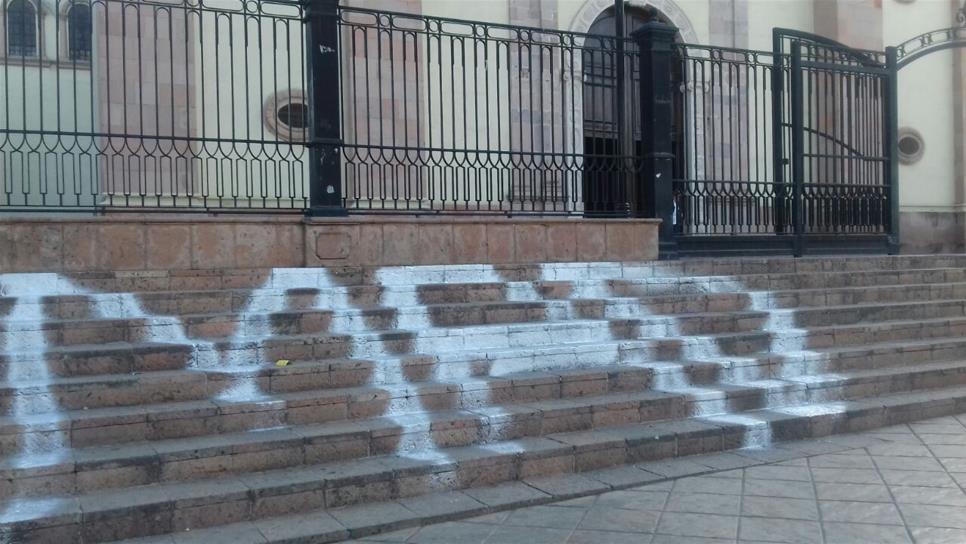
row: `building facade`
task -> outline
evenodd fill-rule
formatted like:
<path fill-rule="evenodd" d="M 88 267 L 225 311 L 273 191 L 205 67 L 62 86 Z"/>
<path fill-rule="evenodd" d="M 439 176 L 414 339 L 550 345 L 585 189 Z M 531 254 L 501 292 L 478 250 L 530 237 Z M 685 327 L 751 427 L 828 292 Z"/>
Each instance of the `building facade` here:
<path fill-rule="evenodd" d="M 114 2 L 14 0 L 5 3 L 0 33 L 4 47 L 0 83 L 5 95 L 0 124 L 7 128 L 0 141 L 0 209 L 179 208 L 300 210 L 309 199 L 308 174 L 309 75 L 306 70 L 304 5 L 288 2 L 179 2 Z M 633 144 L 617 153 L 606 136 L 620 125 L 608 97 L 594 99 L 593 75 L 619 69 L 578 50 L 587 45 L 526 46 L 504 51 L 498 38 L 480 46 L 475 26 L 442 21 L 460 19 L 493 25 L 486 32 L 532 27 L 581 35 L 613 32 L 615 25 L 611 0 L 349 0 L 341 39 L 342 131 L 356 145 L 343 157 L 343 196 L 350 207 L 381 210 L 404 204 L 459 211 L 459 204 L 492 202 L 527 211 L 608 212 L 613 195 L 590 194 L 611 182 L 588 180 L 587 169 L 622 169 L 616 162 L 592 163 L 597 154 L 634 156 Z M 966 111 L 963 104 L 966 62 L 959 48 L 930 55 L 902 70 L 899 79 L 901 237 L 906 251 L 962 251 L 966 237 Z M 632 0 L 626 3 L 627 30 L 654 19 L 677 27 L 678 42 L 766 53 L 772 49 L 773 27 L 817 33 L 853 47 L 878 51 L 930 30 L 956 26 L 961 0 Z M 682 114 L 684 140 L 697 119 L 715 117 L 728 133 L 707 150 L 691 154 L 685 169 L 706 169 L 711 161 L 747 170 L 767 161 L 755 145 L 741 166 L 733 151 L 754 132 L 729 129 L 737 118 L 694 105 Z M 750 124 L 762 127 L 745 91 L 727 91 L 726 98 Z M 495 178 L 488 177 L 486 165 L 523 153 L 531 163 Z M 450 39 L 434 53 L 431 42 L 414 37 L 434 23 Z M 391 20 L 364 10 L 406 13 L 388 24 L 398 35 L 366 26 Z M 467 172 L 460 163 L 470 155 L 484 166 Z M 400 143 L 414 141 L 431 152 L 419 155 Z"/>

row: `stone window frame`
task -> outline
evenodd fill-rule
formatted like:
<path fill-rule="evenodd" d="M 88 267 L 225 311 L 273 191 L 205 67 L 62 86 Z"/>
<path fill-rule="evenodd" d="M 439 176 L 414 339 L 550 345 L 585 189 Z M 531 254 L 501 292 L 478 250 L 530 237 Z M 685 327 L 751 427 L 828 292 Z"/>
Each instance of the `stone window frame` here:
<path fill-rule="evenodd" d="M 293 103 L 302 103 L 308 109 L 307 97 L 304 91 L 297 89 L 289 89 L 281 91 L 270 94 L 263 104 L 262 115 L 265 126 L 269 131 L 283 141 L 290 142 L 305 142 L 308 138 L 308 128 L 294 128 L 279 120 L 277 112 L 282 108 Z"/>
<path fill-rule="evenodd" d="M 919 162 L 923 157 L 925 150 L 925 143 L 921 133 L 917 130 L 911 127 L 906 126 L 899 129 L 896 140 L 897 144 L 897 153 L 900 164 L 909 165 Z M 918 144 L 918 149 L 915 153 L 909 154 L 902 151 L 900 143 L 905 138 L 913 138 Z"/>
<path fill-rule="evenodd" d="M 69 64 L 72 68 L 75 64 L 79 68 L 89 68 L 93 59 L 94 53 L 94 24 L 93 7 L 89 0 L 68 0 L 61 6 L 58 15 L 60 24 L 58 26 L 60 52 L 59 50 L 59 62 Z M 91 26 L 90 30 L 91 34 L 90 42 L 91 48 L 89 59 L 70 59 L 70 50 L 69 11 L 79 5 L 83 5 L 87 7 L 89 11 L 91 20 Z"/>
<path fill-rule="evenodd" d="M 11 63 L 9 64 L 22 63 L 28 65 L 35 65 L 43 63 L 45 59 L 43 23 L 43 7 L 40 0 L 3 0 L 3 8 L 0 12 L 0 63 Z M 10 6 L 14 1 L 23 1 L 28 3 L 34 8 L 35 16 L 35 29 L 36 49 L 34 54 L 29 56 L 16 55 L 12 56 L 8 55 L 8 51 L 9 47 L 7 30 L 8 20 L 7 16 Z"/>
<path fill-rule="evenodd" d="M 54 30 L 59 34 L 58 41 L 59 51 L 56 52 L 56 58 L 49 58 L 45 42 L 46 33 L 51 29 L 45 28 L 45 19 L 49 11 L 40 0 L 24 0 L 33 5 L 36 11 L 37 23 L 37 51 L 35 55 L 27 57 L 7 55 L 7 24 L 6 15 L 8 6 L 14 0 L 2 0 L 4 9 L 0 11 L 0 64 L 32 66 L 52 66 L 60 64 L 67 68 L 90 69 L 94 55 L 95 44 L 93 6 L 89 0 L 68 0 L 59 6 Z M 92 10 L 91 17 L 91 60 L 74 60 L 69 59 L 69 34 L 67 18 L 68 11 L 77 4 L 84 4 Z"/>

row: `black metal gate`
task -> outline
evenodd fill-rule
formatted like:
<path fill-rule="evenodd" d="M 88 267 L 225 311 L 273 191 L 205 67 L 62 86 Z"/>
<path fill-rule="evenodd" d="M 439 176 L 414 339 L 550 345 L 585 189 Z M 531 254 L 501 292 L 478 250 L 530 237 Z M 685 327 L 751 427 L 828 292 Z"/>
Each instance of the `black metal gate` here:
<path fill-rule="evenodd" d="M 895 142 L 896 55 L 892 48 L 884 52 L 857 50 L 812 34 L 776 28 L 773 51 L 730 50 L 682 44 L 677 46 L 683 77 L 678 84 L 676 114 L 687 120 L 686 150 L 676 158 L 673 199 L 674 245 L 679 254 L 857 252 L 895 252 L 898 248 L 898 210 Z"/>

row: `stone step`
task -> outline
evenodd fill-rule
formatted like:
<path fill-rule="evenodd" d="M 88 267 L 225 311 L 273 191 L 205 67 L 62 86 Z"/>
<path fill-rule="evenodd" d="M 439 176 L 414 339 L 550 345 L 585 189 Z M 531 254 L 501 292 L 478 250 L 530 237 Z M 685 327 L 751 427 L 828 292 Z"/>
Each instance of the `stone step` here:
<path fill-rule="evenodd" d="M 627 272 L 640 276 L 654 277 L 792 273 L 814 273 L 826 271 L 864 271 L 962 267 L 966 260 L 960 255 L 941 256 L 891 256 L 855 258 L 843 257 L 822 257 L 757 259 L 749 258 L 719 259 L 697 259 L 675 262 L 620 263 L 616 262 L 576 263 L 554 263 L 543 265 L 453 265 L 394 267 L 367 269 L 360 267 L 330 268 L 325 275 L 329 282 L 341 285 L 389 284 L 410 283 L 413 278 L 419 283 L 436 283 L 476 281 L 484 275 L 513 279 L 529 279 L 536 276 L 550 274 L 556 279 L 573 279 Z M 69 277 L 72 282 L 88 290 L 129 292 L 180 291 L 207 289 L 256 288 L 276 284 L 300 283 L 301 278 L 309 274 L 318 275 L 321 269 L 275 269 L 178 270 L 174 271 L 72 273 Z"/>
<path fill-rule="evenodd" d="M 956 361 L 879 370 L 714 384 L 696 387 L 674 387 L 643 391 L 451 410 L 441 406 L 420 408 L 419 400 L 409 400 L 396 411 L 382 404 L 373 417 L 352 422 L 272 428 L 258 431 L 117 446 L 73 449 L 56 454 L 11 457 L 0 464 L 0 498 L 43 493 L 76 493 L 93 489 L 173 481 L 391 454 L 408 455 L 430 452 L 443 456 L 452 447 L 489 444 L 569 432 L 596 430 L 614 426 L 690 417 L 733 414 L 762 408 L 775 409 L 966 384 L 966 362 Z"/>
<path fill-rule="evenodd" d="M 613 427 L 601 430 L 564 433 L 491 445 L 450 448 L 444 457 L 415 458 L 384 456 L 344 463 L 329 463 L 294 469 L 265 471 L 213 479 L 179 482 L 87 493 L 77 496 L 22 498 L 9 501 L 1 511 L 0 522 L 22 542 L 93 543 L 185 531 L 296 514 L 312 515 L 331 514 L 338 516 L 340 507 L 410 497 L 428 492 L 484 486 L 510 480 L 571 472 L 582 472 L 610 466 L 745 447 L 751 444 L 798 439 L 859 430 L 961 412 L 966 406 L 966 387 L 780 409 L 765 409 L 736 414 Z"/>
<path fill-rule="evenodd" d="M 298 362 L 284 368 L 270 367 L 253 369 L 243 374 L 258 382 L 266 397 L 251 400 L 203 398 L 197 401 L 126 405 L 25 416 L 0 418 L 0 454 L 21 451 L 29 433 L 43 435 L 46 440 L 76 447 L 195 436 L 288 425 L 312 424 L 374 416 L 384 413 L 391 399 L 409 398 L 411 406 L 472 409 L 502 403 L 539 401 L 620 392 L 639 392 L 655 385 L 655 376 L 663 386 L 675 382 L 698 386 L 726 381 L 749 381 L 774 378 L 789 379 L 817 374 L 850 372 L 886 368 L 897 365 L 922 364 L 966 359 L 966 339 L 955 337 L 906 342 L 891 342 L 840 348 L 673 362 L 649 362 L 581 368 L 556 372 L 527 371 L 502 377 L 478 376 L 456 382 L 396 382 L 402 371 L 387 371 L 384 367 L 436 364 L 433 357 L 413 357 L 408 360 L 343 360 Z M 225 385 L 215 385 L 217 391 L 225 390 Z"/>
<path fill-rule="evenodd" d="M 61 348 L 44 354 L 54 368 L 63 368 L 64 361 L 80 364 L 102 361 L 153 371 L 143 373 L 88 375 L 30 381 L 27 368 L 40 363 L 32 359 L 8 358 L 7 365 L 26 365 L 17 372 L 23 379 L 13 382 L 0 380 L 0 405 L 10 406 L 14 398 L 19 398 L 21 415 L 46 411 L 52 406 L 67 410 L 214 398 L 235 398 L 239 396 L 325 387 L 324 380 L 331 377 L 331 368 L 317 368 L 312 381 L 302 371 L 303 367 L 270 370 L 265 376 L 265 363 L 252 365 L 251 361 L 273 361 L 276 357 L 303 361 L 342 359 L 351 350 L 356 357 L 381 360 L 394 357 L 403 359 L 404 364 L 384 369 L 376 385 L 426 381 L 456 382 L 486 375 L 501 376 L 530 371 L 565 370 L 602 366 L 635 364 L 664 360 L 687 360 L 748 355 L 764 351 L 795 351 L 850 346 L 888 341 L 909 341 L 960 336 L 966 331 L 966 318 L 941 318 L 790 330 L 745 332 L 622 340 L 593 340 L 601 335 L 639 337 L 633 326 L 615 335 L 613 325 L 606 322 L 560 322 L 560 326 L 517 334 L 502 326 L 486 337 L 499 346 L 490 350 L 485 342 L 464 343 L 465 338 L 458 335 L 435 337 L 444 341 L 432 345 L 434 356 L 414 356 L 425 347 L 413 341 L 413 333 L 315 337 L 275 338 L 263 344 L 231 346 L 231 350 L 184 349 L 170 353 L 161 345 L 107 345 L 94 349 Z M 176 370 L 161 370 L 165 366 L 191 359 L 209 361 L 208 366 Z M 452 330 L 464 334 L 471 328 Z M 366 369 L 352 362 L 357 371 Z M 274 379 L 288 374 L 289 379 Z"/>
<path fill-rule="evenodd" d="M 872 271 L 862 274 L 839 271 L 808 273 L 656 278 L 645 275 L 629 275 L 619 268 L 609 268 L 615 275 L 592 279 L 509 281 L 466 283 L 423 283 L 388 285 L 339 285 L 304 287 L 289 286 L 197 291 L 107 293 L 91 291 L 74 294 L 74 288 L 55 288 L 32 302 L 43 306 L 44 314 L 55 319 L 77 319 L 124 315 L 145 315 L 161 317 L 217 313 L 268 313 L 291 309 L 325 308 L 330 310 L 366 307 L 513 301 L 536 301 L 548 299 L 603 298 L 618 296 L 646 297 L 660 295 L 739 292 L 743 291 L 833 288 L 914 284 L 922 285 L 966 282 L 966 271 L 954 268 L 895 271 Z M 0 297 L 0 312 L 16 303 L 19 290 L 10 288 L 5 297 Z"/>
<path fill-rule="evenodd" d="M 674 323 L 679 333 L 728 331 L 720 327 L 724 313 L 735 312 L 738 320 L 767 315 L 770 327 L 806 326 L 810 323 L 851 323 L 861 320 L 949 316 L 962 315 L 964 299 L 951 297 L 952 291 L 936 289 L 907 302 L 884 301 L 818 306 L 802 305 L 802 295 L 794 296 L 799 307 L 770 309 L 786 300 L 777 294 L 698 295 L 686 297 L 661 297 L 656 301 L 640 302 L 632 297 L 562 301 L 466 303 L 391 308 L 385 307 L 345 310 L 293 310 L 268 314 L 205 314 L 182 316 L 178 319 L 141 317 L 105 319 L 24 321 L 8 321 L 0 326 L 0 342 L 7 335 L 41 330 L 49 345 L 57 346 L 149 340 L 182 343 L 193 341 L 214 342 L 230 339 L 236 341 L 273 336 L 300 335 L 324 332 L 355 333 L 377 330 L 441 328 L 578 319 L 639 319 L 641 328 Z M 708 329 L 702 318 L 716 318 L 719 323 Z M 649 335 L 662 334 L 659 330 L 642 334 Z M 827 301 L 829 296 L 823 293 L 821 299 Z M 914 289 L 911 295 L 922 295 Z"/>

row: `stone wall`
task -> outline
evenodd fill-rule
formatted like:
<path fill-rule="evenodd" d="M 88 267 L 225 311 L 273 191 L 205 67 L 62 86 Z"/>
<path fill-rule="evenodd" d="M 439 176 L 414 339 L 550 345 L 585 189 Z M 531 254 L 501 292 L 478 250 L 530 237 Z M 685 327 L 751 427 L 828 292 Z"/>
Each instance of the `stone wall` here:
<path fill-rule="evenodd" d="M 934 212 L 920 211 L 901 211 L 900 216 L 900 241 L 901 253 L 912 254 L 961 253 L 966 252 L 966 213 L 954 211 L 938 211 Z"/>
<path fill-rule="evenodd" d="M 84 218 L 37 218 L 15 217 L 0 220 L 0 272 L 55 272 L 159 270 L 338 266 L 351 265 L 372 266 L 473 263 L 508 264 L 553 262 L 644 261 L 657 259 L 657 220 L 631 220 L 464 217 L 429 218 L 357 217 L 330 219 L 304 219 L 300 217 L 259 217 L 131 216 Z"/>

